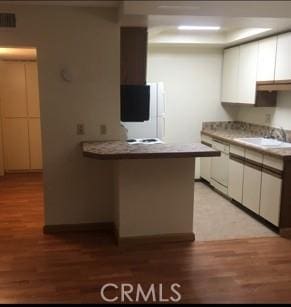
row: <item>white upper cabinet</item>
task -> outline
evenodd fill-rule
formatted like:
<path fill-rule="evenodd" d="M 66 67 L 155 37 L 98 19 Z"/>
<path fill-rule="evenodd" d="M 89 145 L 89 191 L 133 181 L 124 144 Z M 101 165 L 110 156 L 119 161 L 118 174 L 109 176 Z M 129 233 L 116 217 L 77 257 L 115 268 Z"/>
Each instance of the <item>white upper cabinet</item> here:
<path fill-rule="evenodd" d="M 273 81 L 275 77 L 276 54 L 277 44 L 277 37 L 269 37 L 271 38 L 264 39 L 260 41 L 259 40 L 258 53 L 257 75 L 257 81 Z"/>
<path fill-rule="evenodd" d="M 238 79 L 238 96 L 237 102 L 243 104 L 255 104 L 256 90 L 257 67 L 258 55 L 258 41 L 253 43 L 247 44 L 240 46 L 239 68 Z"/>
<path fill-rule="evenodd" d="M 221 101 L 231 103 L 251 104 L 255 104 L 256 90 L 257 67 L 258 55 L 258 41 L 253 43 L 247 44 L 241 46 L 228 49 L 224 50 L 223 76 L 222 87 L 222 97 Z"/>
<path fill-rule="evenodd" d="M 235 47 L 233 48 L 227 49 L 224 51 L 223 72 L 222 95 L 222 102 L 229 102 L 236 103 L 237 101 L 237 83 L 238 79 L 239 57 L 239 47 Z"/>
<path fill-rule="evenodd" d="M 278 36 L 277 51 L 276 61 L 275 80 L 291 80 L 291 59 L 290 55 L 291 53 L 291 33 L 287 33 Z"/>

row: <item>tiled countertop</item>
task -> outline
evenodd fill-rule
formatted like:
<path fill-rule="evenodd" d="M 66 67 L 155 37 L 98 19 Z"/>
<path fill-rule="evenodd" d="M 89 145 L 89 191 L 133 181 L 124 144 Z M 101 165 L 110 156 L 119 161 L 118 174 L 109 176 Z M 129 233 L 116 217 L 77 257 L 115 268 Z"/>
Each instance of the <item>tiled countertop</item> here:
<path fill-rule="evenodd" d="M 107 141 L 103 142 L 83 142 L 82 145 L 83 155 L 88 157 L 105 160 L 134 159 L 143 159 L 166 158 L 208 157 L 211 156 L 219 156 L 220 152 L 212 149 L 209 147 L 199 143 L 187 144 L 172 144 L 168 143 L 162 144 L 140 144 L 130 145 L 126 142 L 118 141 Z"/>
<path fill-rule="evenodd" d="M 266 154 L 280 158 L 288 160 L 289 159 L 291 159 L 291 148 L 269 148 L 265 149 L 254 145 L 249 145 L 239 141 L 235 140 L 235 139 L 239 138 L 254 137 L 261 137 L 261 135 L 242 130 L 234 129 L 222 129 L 216 130 L 206 129 L 201 130 L 201 134 L 207 135 L 214 138 L 233 144 L 237 145 L 257 151 Z"/>

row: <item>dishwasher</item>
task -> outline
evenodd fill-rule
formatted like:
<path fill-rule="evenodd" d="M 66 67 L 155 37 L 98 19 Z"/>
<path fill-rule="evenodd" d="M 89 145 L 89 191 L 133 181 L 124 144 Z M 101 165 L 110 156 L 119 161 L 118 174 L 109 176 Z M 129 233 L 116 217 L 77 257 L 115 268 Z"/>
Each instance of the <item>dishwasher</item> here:
<path fill-rule="evenodd" d="M 219 140 L 214 139 L 212 143 L 212 148 L 221 152 L 221 156 L 219 157 L 212 157 L 211 172 L 211 182 L 210 182 L 212 186 L 224 194 L 228 195 L 228 182 L 229 160 L 229 144 L 227 144 Z"/>

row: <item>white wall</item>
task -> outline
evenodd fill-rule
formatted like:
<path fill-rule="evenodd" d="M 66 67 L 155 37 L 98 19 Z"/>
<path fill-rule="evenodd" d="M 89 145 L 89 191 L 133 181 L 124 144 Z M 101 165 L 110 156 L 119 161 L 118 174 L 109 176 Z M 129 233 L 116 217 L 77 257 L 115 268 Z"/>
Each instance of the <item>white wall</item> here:
<path fill-rule="evenodd" d="M 166 131 L 165 140 L 169 142 L 200 142 L 200 133 L 203 121 L 215 121 L 232 120 L 236 115 L 237 108 L 231 106 L 227 107 L 223 107 L 220 102 L 221 85 L 222 63 L 222 49 L 216 49 L 179 46 L 150 46 L 148 56 L 147 78 L 149 82 L 156 82 L 160 81 L 164 82 L 165 87 L 166 111 Z M 198 163 L 196 170 L 196 177 L 200 177 L 198 173 L 200 168 Z"/>
<path fill-rule="evenodd" d="M 23 47 L 36 47 L 38 52 L 39 77 L 44 163 L 45 195 L 45 225 L 93 222 L 104 222 L 113 220 L 113 189 L 112 163 L 104 162 L 83 158 L 79 144 L 83 140 L 94 140 L 101 139 L 99 132 L 99 124 L 106 124 L 108 129 L 107 139 L 118 139 L 120 131 L 119 112 L 120 57 L 119 52 L 119 28 L 116 11 L 112 9 L 56 7 L 32 7 L 28 6 L 18 7 L 0 5 L 1 11 L 16 13 L 17 23 L 17 29 L 1 30 L 0 41 L 0 46 Z M 73 80 L 71 84 L 63 82 L 60 77 L 60 70 L 65 67 L 72 71 Z M 86 136 L 81 137 L 76 135 L 76 123 L 85 123 Z"/>
<path fill-rule="evenodd" d="M 291 130 L 291 92 L 282 92 L 278 94 L 278 100 L 276 108 L 258 108 L 247 106 L 240 107 L 237 117 L 237 120 L 258 124 L 271 126 L 278 127 L 282 127 L 286 129 Z M 266 121 L 266 116 L 268 117 L 269 114 L 272 117 L 270 122 Z"/>

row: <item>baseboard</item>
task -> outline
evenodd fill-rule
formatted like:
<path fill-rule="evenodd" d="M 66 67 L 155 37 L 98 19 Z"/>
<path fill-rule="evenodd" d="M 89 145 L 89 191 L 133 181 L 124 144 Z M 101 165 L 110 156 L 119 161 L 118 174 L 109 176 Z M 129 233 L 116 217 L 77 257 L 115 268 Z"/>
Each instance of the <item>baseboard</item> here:
<path fill-rule="evenodd" d="M 184 242 L 191 242 L 195 241 L 195 234 L 193 233 L 183 233 L 179 234 L 169 234 L 159 235 L 147 236 L 127 237 L 122 237 L 117 238 L 118 244 L 120 246 L 129 245 L 142 244 L 159 243 L 163 243 Z"/>
<path fill-rule="evenodd" d="M 6 174 L 30 174 L 39 173 L 43 173 L 43 170 L 41 169 L 32 169 L 28 170 L 5 170 L 4 176 Z"/>
<path fill-rule="evenodd" d="M 112 232 L 114 228 L 114 224 L 110 222 L 106 223 L 92 223 L 74 224 L 70 224 L 50 225 L 44 225 L 43 230 L 44 234 L 53 234 L 57 233 L 74 232 L 85 232 L 104 231 L 108 231 Z"/>
<path fill-rule="evenodd" d="M 288 239 L 291 239 L 291 228 L 283 228 L 279 230 L 279 232 L 280 236 Z"/>

